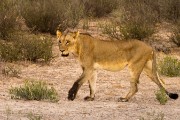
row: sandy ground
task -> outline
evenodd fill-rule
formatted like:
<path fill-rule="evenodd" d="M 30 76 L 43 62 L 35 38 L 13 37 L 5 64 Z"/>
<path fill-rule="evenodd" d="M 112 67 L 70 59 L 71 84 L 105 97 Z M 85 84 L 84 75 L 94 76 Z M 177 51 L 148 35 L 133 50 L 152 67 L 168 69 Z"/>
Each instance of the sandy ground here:
<path fill-rule="evenodd" d="M 128 102 L 118 102 L 118 98 L 126 95 L 129 89 L 129 80 L 130 76 L 127 68 L 119 72 L 110 72 L 102 70 L 98 70 L 98 76 L 96 98 L 94 101 L 88 102 L 82 99 L 88 95 L 89 95 L 89 88 L 87 83 L 83 85 L 79 91 L 77 98 L 73 101 L 67 101 L 67 95 L 68 91 L 71 87 L 75 80 L 81 75 L 82 71 L 78 63 L 72 55 L 66 58 L 58 57 L 58 46 L 54 46 L 55 55 L 57 57 L 53 59 L 49 65 L 33 64 L 34 63 L 25 62 L 15 63 L 14 65 L 21 70 L 20 78 L 3 76 L 0 71 L 0 120 L 39 120 L 37 116 L 40 116 L 41 120 L 159 120 L 163 119 L 168 120 L 180 120 L 180 99 L 174 100 L 169 99 L 166 105 L 162 105 L 157 101 L 155 97 L 155 93 L 159 88 L 148 78 L 143 74 L 141 75 L 140 79 L 139 90 L 137 94 Z M 30 79 L 41 80 L 46 82 L 57 90 L 60 100 L 56 103 L 47 102 L 43 101 L 31 101 L 17 100 L 11 99 L 8 90 L 13 86 L 20 86 L 25 79 Z M 178 77 L 168 78 L 170 77 L 163 77 L 166 84 L 166 88 L 170 91 L 180 94 L 180 78 Z M 6 63 L 0 62 L 0 70 L 2 71 L 3 67 L 10 63 Z"/>

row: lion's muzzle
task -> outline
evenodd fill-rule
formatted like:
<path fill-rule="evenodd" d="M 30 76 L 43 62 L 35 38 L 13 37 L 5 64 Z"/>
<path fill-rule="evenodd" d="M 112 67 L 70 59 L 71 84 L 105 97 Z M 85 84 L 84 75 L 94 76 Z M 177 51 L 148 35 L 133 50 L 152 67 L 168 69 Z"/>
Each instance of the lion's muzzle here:
<path fill-rule="evenodd" d="M 61 56 L 64 57 L 65 57 L 69 56 L 69 52 L 68 54 L 63 54 L 62 52 Z"/>
<path fill-rule="evenodd" d="M 69 52 L 68 54 L 65 50 L 59 50 L 61 51 L 61 55 L 62 57 L 66 57 L 69 56 Z"/>

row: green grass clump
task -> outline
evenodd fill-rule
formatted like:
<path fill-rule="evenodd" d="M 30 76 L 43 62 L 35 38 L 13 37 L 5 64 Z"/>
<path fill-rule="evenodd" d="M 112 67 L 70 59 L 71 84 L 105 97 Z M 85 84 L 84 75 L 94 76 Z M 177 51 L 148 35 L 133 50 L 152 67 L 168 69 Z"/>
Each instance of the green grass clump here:
<path fill-rule="evenodd" d="M 168 100 L 168 98 L 164 89 L 162 89 L 160 90 L 155 93 L 156 97 L 156 98 L 159 102 L 160 104 L 165 105 Z"/>
<path fill-rule="evenodd" d="M 57 102 L 58 100 L 58 96 L 57 92 L 53 87 L 49 88 L 45 82 L 39 81 L 32 81 L 26 80 L 23 86 L 17 87 L 12 87 L 9 91 L 10 95 L 11 93 L 11 98 L 13 99 L 17 99 L 34 100 L 38 100 L 36 101 L 44 100 L 48 100 L 52 102 Z"/>
<path fill-rule="evenodd" d="M 42 115 L 37 115 L 31 112 L 30 113 L 29 112 L 27 116 L 29 120 L 42 120 L 43 116 L 42 118 Z"/>
<path fill-rule="evenodd" d="M 168 56 L 169 57 L 165 57 L 162 61 L 161 60 L 159 66 L 160 72 L 163 76 L 164 75 L 171 77 L 180 76 L 180 61 L 179 60 Z"/>

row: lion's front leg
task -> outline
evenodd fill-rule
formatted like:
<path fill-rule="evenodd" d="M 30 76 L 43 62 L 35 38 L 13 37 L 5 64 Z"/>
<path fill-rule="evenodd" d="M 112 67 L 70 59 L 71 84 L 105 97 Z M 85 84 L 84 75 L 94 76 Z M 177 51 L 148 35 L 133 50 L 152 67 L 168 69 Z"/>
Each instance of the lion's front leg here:
<path fill-rule="evenodd" d="M 84 83 L 88 81 L 91 77 L 92 76 L 92 72 L 89 70 L 84 70 L 83 73 L 79 79 L 75 82 L 70 90 L 69 89 L 68 98 L 70 100 L 74 100 L 76 97 L 78 91 L 83 84 Z"/>
<path fill-rule="evenodd" d="M 68 96 L 68 100 L 74 100 L 78 91 L 78 89 L 79 89 L 81 85 L 79 84 L 77 83 L 79 82 L 75 82 L 70 90 L 69 89 Z"/>
<path fill-rule="evenodd" d="M 68 95 L 68 100 L 74 100 L 76 97 L 77 93 L 79 89 L 85 81 L 84 77 L 86 77 L 82 74 L 80 78 L 75 82 L 74 83 L 71 89 L 69 90 Z"/>
<path fill-rule="evenodd" d="M 85 97 L 84 100 L 89 101 L 93 101 L 95 97 L 96 87 L 96 83 L 97 75 L 95 71 L 94 71 L 91 77 L 91 79 L 89 79 L 88 83 L 89 81 L 90 95 L 90 96 Z"/>

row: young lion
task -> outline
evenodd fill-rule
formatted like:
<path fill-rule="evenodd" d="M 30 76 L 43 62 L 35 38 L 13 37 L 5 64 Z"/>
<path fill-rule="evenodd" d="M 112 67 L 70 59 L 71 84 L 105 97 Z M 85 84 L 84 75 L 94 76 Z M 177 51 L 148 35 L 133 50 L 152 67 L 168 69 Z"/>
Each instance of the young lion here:
<path fill-rule="evenodd" d="M 125 102 L 129 100 L 138 90 L 137 85 L 139 82 L 139 78 L 142 71 L 144 70 L 151 80 L 156 83 L 159 87 L 160 89 L 164 89 L 166 93 L 169 97 L 173 99 L 177 99 L 178 98 L 178 94 L 174 93 L 169 93 L 162 85 L 158 76 L 156 69 L 156 62 L 155 53 L 151 47 L 142 42 L 137 40 L 117 41 L 114 40 L 110 41 L 105 41 L 97 39 L 89 35 L 85 34 L 79 34 L 79 32 L 73 33 L 69 32 L 65 34 L 63 34 L 59 31 L 57 31 L 57 36 L 59 43 L 59 49 L 61 52 L 61 56 L 65 57 L 69 55 L 69 53 L 73 53 L 74 55 L 79 61 L 82 67 L 83 71 L 83 72 L 79 79 L 75 81 L 75 82 L 72 87 L 69 91 L 68 98 L 70 100 L 74 100 L 80 87 L 82 86 L 84 82 L 88 81 L 89 83 L 90 92 L 90 96 L 85 97 L 84 99 L 90 101 L 94 100 L 95 96 L 96 84 L 96 70 L 99 69 L 103 69 L 111 71 L 119 71 L 123 69 L 123 68 L 127 66 L 128 67 L 131 74 L 130 86 L 130 90 L 128 94 L 127 94 L 125 98 L 120 98 L 119 101 Z"/>

